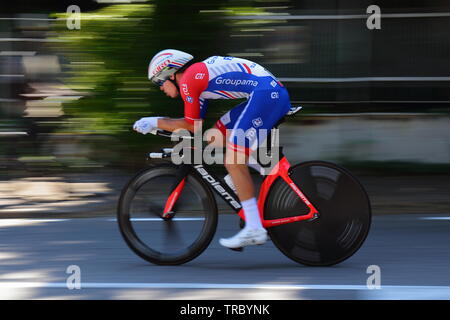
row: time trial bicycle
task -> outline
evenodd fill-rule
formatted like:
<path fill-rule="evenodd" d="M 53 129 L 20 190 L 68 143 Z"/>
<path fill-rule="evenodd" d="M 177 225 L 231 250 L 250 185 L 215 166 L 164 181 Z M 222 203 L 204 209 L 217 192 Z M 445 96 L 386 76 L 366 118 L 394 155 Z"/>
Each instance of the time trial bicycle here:
<path fill-rule="evenodd" d="M 312 161 L 291 165 L 283 154 L 279 146 L 279 160 L 270 173 L 264 176 L 259 192 L 258 203 L 263 225 L 267 230 L 274 245 L 287 257 L 299 263 L 310 266 L 328 266 L 337 264 L 351 257 L 361 246 L 367 237 L 371 223 L 371 208 L 369 198 L 364 188 L 355 176 L 341 166 L 326 161 Z M 242 226 L 245 216 L 237 196 L 233 189 L 212 171 L 210 166 L 204 163 L 174 165 L 168 161 L 146 168 L 135 175 L 122 190 L 118 205 L 117 217 L 120 231 L 129 248 L 143 259 L 158 265 L 179 265 L 195 259 L 207 248 L 215 234 L 218 221 L 218 208 L 215 194 L 240 216 Z M 158 152 L 149 154 L 149 158 L 171 159 L 174 148 L 165 148 Z M 157 129 L 151 133 L 164 137 L 171 137 L 173 133 Z M 302 107 L 292 107 L 288 115 L 292 115 L 299 111 Z M 191 135 L 182 138 L 191 139 Z M 283 122 L 284 117 L 277 125 Z"/>

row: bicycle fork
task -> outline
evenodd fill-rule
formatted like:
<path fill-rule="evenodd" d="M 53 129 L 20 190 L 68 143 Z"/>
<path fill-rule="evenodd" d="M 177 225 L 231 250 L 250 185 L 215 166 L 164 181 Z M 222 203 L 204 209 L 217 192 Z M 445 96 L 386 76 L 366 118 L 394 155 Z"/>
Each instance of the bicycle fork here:
<path fill-rule="evenodd" d="M 174 183 L 173 183 L 163 211 L 162 216 L 163 220 L 168 220 L 172 219 L 175 215 L 174 207 L 181 194 L 182 191 L 185 185 L 187 175 L 190 169 L 188 165 L 182 165 L 178 168 L 177 172 Z"/>

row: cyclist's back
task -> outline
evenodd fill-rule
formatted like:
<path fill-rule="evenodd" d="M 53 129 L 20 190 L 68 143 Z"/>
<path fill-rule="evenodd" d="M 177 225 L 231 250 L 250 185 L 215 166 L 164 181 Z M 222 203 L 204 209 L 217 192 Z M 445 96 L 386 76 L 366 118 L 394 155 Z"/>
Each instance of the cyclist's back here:
<path fill-rule="evenodd" d="M 202 62 L 205 65 L 208 72 L 209 80 L 208 87 L 203 95 L 206 99 L 225 98 L 240 98 L 247 97 L 252 92 L 256 90 L 272 89 L 281 83 L 268 71 L 263 67 L 256 63 L 242 58 L 214 56 Z M 228 95 L 224 95 L 219 91 L 227 91 Z"/>
<path fill-rule="evenodd" d="M 263 67 L 256 63 L 242 58 L 218 56 L 212 56 L 201 62 L 196 63 L 188 68 L 181 79 L 180 90 L 181 95 L 185 103 L 185 115 L 186 119 L 191 121 L 204 118 L 207 110 L 207 100 L 212 99 L 240 99 L 245 98 L 250 99 L 250 95 L 256 91 L 270 91 L 268 94 L 271 99 L 279 99 L 282 94 L 286 91 L 281 83 L 268 71 Z M 287 99 L 283 110 L 287 111 L 290 106 L 289 99 Z"/>

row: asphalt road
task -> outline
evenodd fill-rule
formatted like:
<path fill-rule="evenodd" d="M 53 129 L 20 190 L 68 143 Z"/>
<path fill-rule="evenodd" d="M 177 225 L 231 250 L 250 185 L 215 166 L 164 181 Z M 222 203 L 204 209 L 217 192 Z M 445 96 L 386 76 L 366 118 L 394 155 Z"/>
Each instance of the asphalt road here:
<path fill-rule="evenodd" d="M 210 246 L 200 257 L 182 266 L 167 267 L 152 265 L 135 255 L 123 241 L 113 217 L 62 219 L 0 219 L 0 299 L 186 299 L 193 300 L 300 299 L 450 299 L 450 215 L 410 215 L 375 216 L 370 234 L 362 248 L 352 257 L 339 265 L 331 267 L 308 267 L 295 263 L 284 256 L 271 244 L 248 248 L 241 253 L 222 248 L 218 243 L 218 237 L 233 235 L 237 230 L 237 217 L 229 215 L 221 215 L 217 234 Z M 67 281 L 75 272 L 68 266 L 75 266 L 80 270 L 81 289 L 68 289 Z M 369 289 L 367 283 L 374 265 L 380 268 L 380 288 Z"/>

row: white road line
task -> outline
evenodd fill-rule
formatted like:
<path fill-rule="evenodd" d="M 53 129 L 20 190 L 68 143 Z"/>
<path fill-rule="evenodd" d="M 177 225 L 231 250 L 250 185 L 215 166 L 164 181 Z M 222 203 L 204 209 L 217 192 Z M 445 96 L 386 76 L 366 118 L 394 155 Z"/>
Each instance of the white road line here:
<path fill-rule="evenodd" d="M 398 285 L 382 285 L 380 289 L 370 289 L 364 285 L 323 285 L 301 284 L 265 284 L 213 283 L 113 283 L 106 283 L 89 282 L 85 283 L 81 283 L 81 288 L 88 289 L 246 289 L 269 290 L 360 290 L 377 291 L 404 290 L 445 291 L 450 295 L 450 286 L 420 286 Z M 59 282 L 22 282 L 0 281 L 0 288 L 67 288 L 67 283 Z"/>
<path fill-rule="evenodd" d="M 63 218 L 59 219 L 31 218 L 6 218 L 4 219 L 0 219 L 0 226 L 5 225 L 10 225 L 12 221 L 19 225 L 22 221 L 24 223 L 42 222 L 40 223 L 51 222 L 56 222 L 79 221 L 83 221 L 84 218 L 69 218 L 65 219 Z M 427 220 L 434 221 L 432 220 L 441 221 L 446 221 L 450 220 L 450 216 L 422 216 L 415 219 L 422 220 Z M 204 221 L 206 218 L 198 217 L 199 218 L 193 217 L 187 218 L 181 217 L 175 217 L 172 221 Z M 153 222 L 157 222 L 164 221 L 163 219 L 155 217 L 156 218 L 132 218 L 131 221 L 145 222 L 146 221 Z M 87 219 L 92 220 L 112 222 L 117 222 L 117 218 L 103 218 L 85 218 Z"/>
<path fill-rule="evenodd" d="M 0 219 L 0 226 L 4 226 L 4 225 L 8 226 L 12 224 L 12 223 L 16 224 L 25 223 L 23 224 L 32 223 L 58 222 L 77 221 L 82 221 L 85 219 L 81 218 L 59 219 L 47 219 L 41 218 L 43 219 L 35 218 L 37 219 L 29 218 L 7 218 L 3 219 Z M 147 221 L 154 221 L 156 222 L 165 221 L 161 218 L 132 218 L 131 221 L 140 221 L 138 222 Z M 206 218 L 174 218 L 173 221 L 204 221 Z M 117 218 L 86 218 L 92 220 L 112 222 L 117 222 Z"/>
<path fill-rule="evenodd" d="M 39 219 L 21 218 L 6 218 L 4 219 L 0 219 L 0 224 L 3 222 L 60 222 L 73 220 L 75 219 L 43 219 L 45 218 Z"/>
<path fill-rule="evenodd" d="M 16 223 L 23 222 L 25 223 L 30 222 L 57 222 L 78 221 L 82 221 L 86 219 L 92 220 L 113 222 L 117 222 L 117 218 L 108 218 L 95 217 L 91 218 L 57 218 L 53 219 L 37 218 L 10 218 L 0 219 L 0 225 L 5 224 L 9 224 L 9 222 L 18 222 Z M 415 219 L 422 220 L 437 220 L 437 221 L 441 220 L 443 221 L 450 220 L 450 216 L 420 216 Z M 176 217 L 172 220 L 177 221 L 202 221 L 206 219 L 202 217 Z M 156 218 L 132 218 L 131 221 L 164 221 L 163 219 L 155 217 Z"/>

